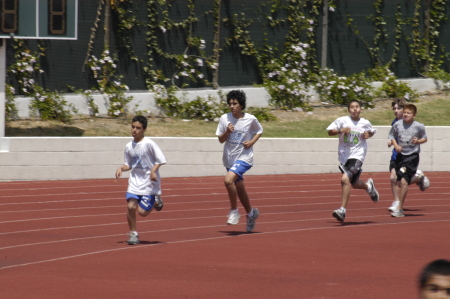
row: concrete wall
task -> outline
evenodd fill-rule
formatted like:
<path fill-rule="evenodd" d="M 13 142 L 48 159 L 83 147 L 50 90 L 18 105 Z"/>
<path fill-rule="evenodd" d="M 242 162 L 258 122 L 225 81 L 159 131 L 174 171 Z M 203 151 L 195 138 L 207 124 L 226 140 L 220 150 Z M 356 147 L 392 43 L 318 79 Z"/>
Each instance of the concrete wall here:
<path fill-rule="evenodd" d="M 143 111 L 147 111 L 157 115 L 161 113 L 156 104 L 153 93 L 146 91 L 127 92 L 127 96 L 133 96 L 134 99 L 128 105 L 130 111 L 134 111 L 135 107 L 139 110 Z M 240 87 L 229 87 L 221 89 L 224 94 L 233 89 L 240 89 L 246 92 L 247 98 L 247 107 L 268 107 L 270 97 L 265 88 L 259 87 Z M 419 92 L 434 91 L 440 88 L 439 83 L 431 79 L 420 79 L 415 78 L 411 79 L 400 79 L 410 84 L 411 88 Z M 217 90 L 207 89 L 196 89 L 177 92 L 175 96 L 189 100 L 195 99 L 197 96 L 204 97 L 210 95 L 218 99 L 220 98 Z M 63 97 L 68 103 L 74 105 L 81 115 L 89 115 L 89 110 L 85 99 L 81 95 L 75 94 L 68 94 Z M 16 97 L 15 100 L 19 118 L 29 118 L 30 114 L 29 105 L 32 98 L 24 97 Z M 107 111 L 109 106 L 107 99 L 102 95 L 94 95 L 94 100 L 98 107 L 100 115 L 107 115 Z M 312 90 L 308 91 L 311 95 L 310 102 L 320 102 L 319 95 Z M 373 82 L 372 85 L 377 88 L 381 86 L 383 82 Z"/>
<path fill-rule="evenodd" d="M 0 139 L 0 180 L 43 180 L 76 179 L 113 178 L 116 168 L 123 164 L 123 148 L 132 138 L 124 137 L 7 137 Z M 261 138 L 255 146 L 255 164 L 249 173 L 253 175 L 298 173 L 323 173 L 338 172 L 337 138 Z M 168 163 L 161 168 L 161 176 L 166 177 L 179 177 L 224 175 L 225 171 L 221 161 L 223 145 L 218 142 L 217 138 L 198 138 L 157 137 L 153 138 L 163 151 Z M 422 151 L 421 156 L 420 169 L 424 171 L 448 171 L 450 167 L 450 140 L 449 127 L 426 127 L 429 141 L 421 146 Z M 368 140 L 369 148 L 363 168 L 364 172 L 387 172 L 391 150 L 386 147 L 389 126 L 377 127 L 378 131 L 373 138 Z"/>

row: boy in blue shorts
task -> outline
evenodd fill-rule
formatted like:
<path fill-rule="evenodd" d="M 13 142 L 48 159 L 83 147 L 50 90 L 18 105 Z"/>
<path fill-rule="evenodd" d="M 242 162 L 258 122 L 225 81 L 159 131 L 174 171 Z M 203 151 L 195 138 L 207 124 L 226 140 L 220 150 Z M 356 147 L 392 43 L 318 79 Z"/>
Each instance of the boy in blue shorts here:
<path fill-rule="evenodd" d="M 398 206 L 392 209 L 391 217 L 404 217 L 403 208 L 404 203 L 408 190 L 409 185 L 416 174 L 419 163 L 420 144 L 427 142 L 427 137 L 424 125 L 414 120 L 417 113 L 416 105 L 410 104 L 404 106 L 403 111 L 403 119 L 396 122 L 391 129 L 388 137 L 398 154 L 395 161 L 395 178 L 400 188 L 399 195 L 399 201 Z"/>
<path fill-rule="evenodd" d="M 399 197 L 399 188 L 397 182 L 397 177 L 395 168 L 397 155 L 398 155 L 397 151 L 393 148 L 389 167 L 391 183 L 391 188 L 394 199 L 391 205 L 388 209 L 388 211 L 393 212 L 396 210 L 400 202 Z M 403 119 L 403 109 L 407 102 L 402 98 L 398 98 L 393 100 L 392 105 L 395 117 L 390 126 L 392 126 L 399 120 Z M 417 170 L 416 174 L 411 180 L 410 184 L 417 184 L 422 192 L 430 186 L 430 181 L 421 170 Z M 392 146 L 391 139 L 388 142 L 388 147 Z"/>
<path fill-rule="evenodd" d="M 159 212 L 163 207 L 163 203 L 161 197 L 161 188 L 159 171 L 159 167 L 166 163 L 165 157 L 157 144 L 150 139 L 144 136 L 147 126 L 147 119 L 143 116 L 135 116 L 132 120 L 131 133 L 134 139 L 128 143 L 125 148 L 124 155 L 125 164 L 117 169 L 115 174 L 116 178 L 120 178 L 123 171 L 131 170 L 126 197 L 128 208 L 127 218 L 130 231 L 129 236 L 128 245 L 134 245 L 139 244 L 139 237 L 136 228 L 136 212 L 143 217 L 147 216 L 152 211 L 153 207 Z"/>
<path fill-rule="evenodd" d="M 338 156 L 340 164 L 339 168 L 342 174 L 341 181 L 342 192 L 341 195 L 341 207 L 331 214 L 339 221 L 343 222 L 346 215 L 346 209 L 350 196 L 350 186 L 356 189 L 365 189 L 374 203 L 379 200 L 379 194 L 376 189 L 373 181 L 370 177 L 366 183 L 359 179 L 362 172 L 362 167 L 367 151 L 367 139 L 373 136 L 376 132 L 369 121 L 359 116 L 362 110 L 360 102 L 356 100 L 351 100 L 348 105 L 348 111 L 350 115 L 337 118 L 334 122 L 327 127 L 328 135 L 331 136 L 339 135 Z"/>
<path fill-rule="evenodd" d="M 220 143 L 225 143 L 223 154 L 223 163 L 227 170 L 224 182 L 229 196 L 231 207 L 228 217 L 227 225 L 238 225 L 240 216 L 237 206 L 237 196 L 247 213 L 247 222 L 246 231 L 251 233 L 254 229 L 256 220 L 259 216 L 259 210 L 251 206 L 249 198 L 244 186 L 243 174 L 251 168 L 253 164 L 253 146 L 258 140 L 262 134 L 263 129 L 256 117 L 248 113 L 243 112 L 246 106 L 246 96 L 244 92 L 240 90 L 232 90 L 227 95 L 227 103 L 230 108 L 231 112 L 221 116 L 216 133 Z"/>

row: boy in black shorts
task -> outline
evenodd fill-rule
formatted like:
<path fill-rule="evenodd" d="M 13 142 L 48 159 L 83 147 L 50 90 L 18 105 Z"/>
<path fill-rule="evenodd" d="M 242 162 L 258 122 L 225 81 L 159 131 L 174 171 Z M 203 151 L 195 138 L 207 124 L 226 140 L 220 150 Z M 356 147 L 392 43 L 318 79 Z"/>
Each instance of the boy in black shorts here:
<path fill-rule="evenodd" d="M 416 105 L 410 104 L 404 106 L 403 111 L 403 119 L 396 122 L 391 129 L 388 137 L 398 154 L 395 164 L 396 176 L 397 183 L 400 187 L 399 198 L 399 203 L 397 208 L 392 209 L 391 217 L 404 217 L 403 208 L 404 203 L 408 190 L 408 186 L 415 175 L 416 174 L 419 163 L 420 144 L 427 142 L 427 138 L 424 125 L 414 120 L 417 113 Z"/>
<path fill-rule="evenodd" d="M 398 154 L 396 150 L 393 148 L 389 166 L 390 175 L 391 181 L 391 188 L 394 199 L 391 205 L 388 209 L 388 211 L 393 212 L 397 209 L 400 201 L 399 198 L 399 188 L 397 182 L 397 177 L 395 168 L 396 164 L 396 159 Z M 395 124 L 398 120 L 403 119 L 403 109 L 406 104 L 405 98 L 395 98 L 392 103 L 392 108 L 394 112 L 395 117 L 391 124 L 391 126 Z M 422 192 L 430 186 L 430 181 L 421 170 L 417 170 L 416 174 L 411 180 L 410 184 L 417 184 Z M 388 147 L 392 146 L 391 139 L 388 142 Z"/>
<path fill-rule="evenodd" d="M 348 111 L 350 115 L 338 118 L 331 124 L 327 127 L 328 135 L 331 136 L 339 135 L 338 158 L 341 164 L 338 168 L 342 171 L 341 184 L 342 188 L 341 207 L 333 212 L 332 216 L 339 221 L 344 221 L 346 214 L 346 208 L 350 195 L 350 190 L 351 186 L 356 189 L 364 189 L 370 196 L 373 202 L 379 201 L 379 195 L 375 187 L 373 180 L 369 178 L 366 183 L 359 179 L 362 172 L 362 167 L 367 151 L 367 139 L 371 137 L 375 134 L 376 130 L 368 120 L 360 117 L 362 109 L 359 101 L 353 100 L 348 103 Z"/>

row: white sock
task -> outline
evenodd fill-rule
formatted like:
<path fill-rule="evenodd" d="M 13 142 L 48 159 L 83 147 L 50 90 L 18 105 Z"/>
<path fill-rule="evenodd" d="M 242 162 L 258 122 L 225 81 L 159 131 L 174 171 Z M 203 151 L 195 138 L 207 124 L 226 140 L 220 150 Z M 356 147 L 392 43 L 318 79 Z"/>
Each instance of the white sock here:
<path fill-rule="evenodd" d="M 344 212 L 345 214 L 346 212 L 346 208 L 342 207 L 339 209 Z"/>
<path fill-rule="evenodd" d="M 252 208 L 251 212 L 250 212 L 247 214 L 249 217 L 253 217 L 254 213 L 254 209 Z"/>
<path fill-rule="evenodd" d="M 138 235 L 138 232 L 136 231 L 130 231 L 130 235 Z"/>

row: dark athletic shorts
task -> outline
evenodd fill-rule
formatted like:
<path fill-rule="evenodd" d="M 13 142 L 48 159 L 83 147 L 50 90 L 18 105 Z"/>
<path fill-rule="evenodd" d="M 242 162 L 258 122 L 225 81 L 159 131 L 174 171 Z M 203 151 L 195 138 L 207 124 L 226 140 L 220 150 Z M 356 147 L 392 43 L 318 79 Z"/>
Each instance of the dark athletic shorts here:
<path fill-rule="evenodd" d="M 391 160 L 389 164 L 389 172 L 391 172 L 391 170 L 396 168 L 396 162 L 395 160 Z"/>
<path fill-rule="evenodd" d="M 360 160 L 354 159 L 348 159 L 344 165 L 341 164 L 339 167 L 340 171 L 348 176 L 352 185 L 356 183 L 359 179 L 360 176 L 362 172 L 362 163 Z"/>
<path fill-rule="evenodd" d="M 397 181 L 399 181 L 403 178 L 406 180 L 409 185 L 412 179 L 416 173 L 419 163 L 419 155 L 420 154 L 416 153 L 409 155 L 403 155 L 399 153 L 396 159 L 396 165 Z"/>

